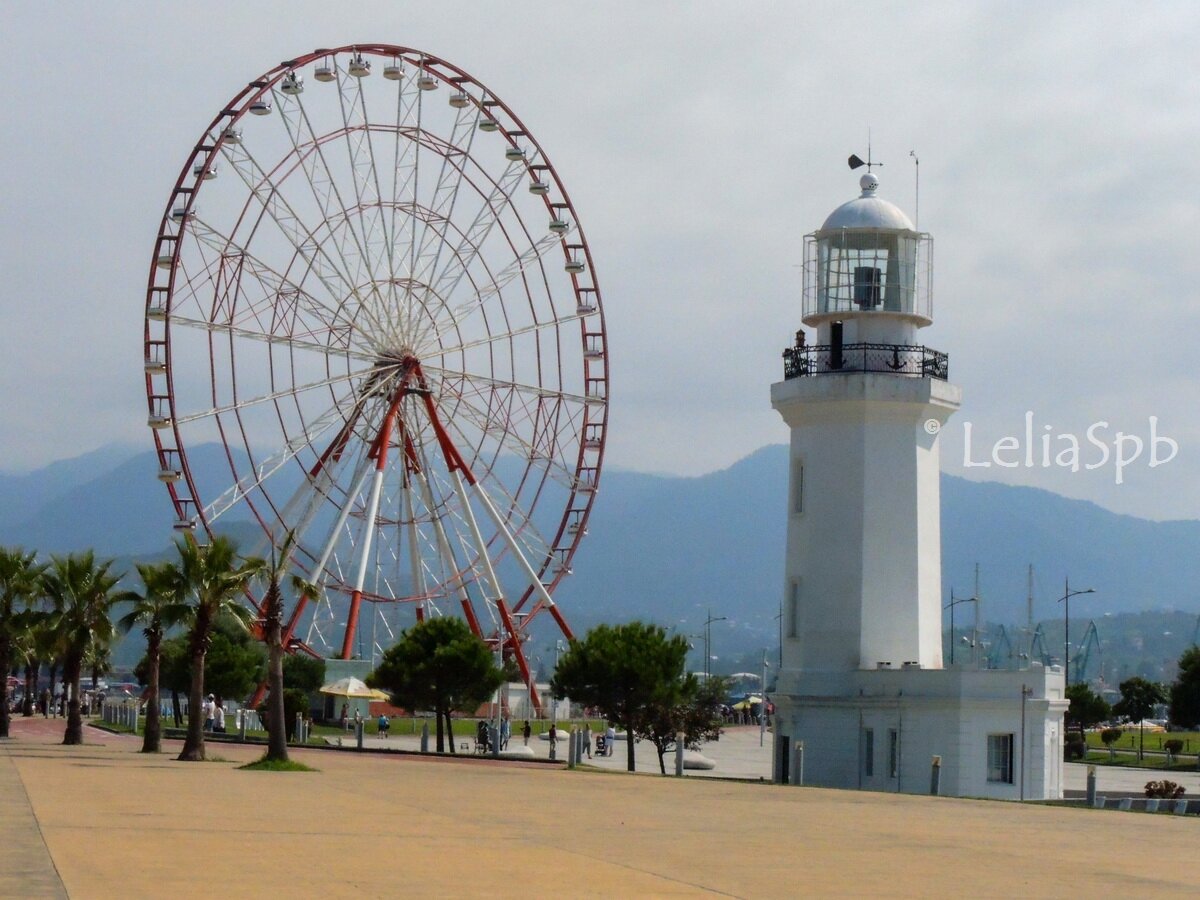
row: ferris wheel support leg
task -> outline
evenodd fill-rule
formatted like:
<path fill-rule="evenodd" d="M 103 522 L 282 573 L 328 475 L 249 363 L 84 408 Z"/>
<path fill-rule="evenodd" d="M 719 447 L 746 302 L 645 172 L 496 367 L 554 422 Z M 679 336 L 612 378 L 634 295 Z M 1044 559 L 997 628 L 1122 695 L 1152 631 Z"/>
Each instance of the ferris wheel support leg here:
<path fill-rule="evenodd" d="M 549 608 L 553 609 L 555 605 L 549 593 L 529 562 L 503 518 L 496 509 L 487 495 L 479 485 L 475 483 L 475 492 L 495 524 L 531 584 L 541 603 Z"/>
<path fill-rule="evenodd" d="M 452 570 L 457 569 L 457 564 L 440 518 L 432 513 L 434 509 L 432 491 L 427 480 L 421 471 L 415 472 L 421 483 L 422 493 L 426 507 L 431 513 L 434 528 L 442 558 L 449 564 Z M 461 605 L 465 617 L 472 632 L 478 637 L 482 637 L 482 630 L 478 619 L 465 586 L 460 578 L 458 584 Z"/>
<path fill-rule="evenodd" d="M 362 596 L 374 533 L 383 478 L 384 453 L 380 452 L 380 463 L 377 467 L 374 475 L 364 528 L 360 559 L 355 581 L 355 587 L 351 597 L 341 653 L 341 659 L 350 659 L 358 619 L 361 606 Z"/>
<path fill-rule="evenodd" d="M 451 472 L 454 488 L 462 506 L 465 518 L 481 562 L 484 568 L 488 584 L 491 588 L 493 597 L 499 600 L 503 600 L 500 588 L 488 550 L 479 527 L 469 498 L 464 487 L 461 474 L 456 468 L 452 468 Z"/>
<path fill-rule="evenodd" d="M 415 520 L 412 493 L 411 477 L 404 488 L 404 503 L 405 515 L 408 522 L 409 540 L 409 557 L 413 581 L 412 588 L 415 594 L 424 598 L 427 594 L 427 586 L 425 581 L 418 542 L 419 536 Z M 416 607 L 416 618 L 418 622 L 424 622 L 426 610 L 426 602 L 423 598 Z"/>

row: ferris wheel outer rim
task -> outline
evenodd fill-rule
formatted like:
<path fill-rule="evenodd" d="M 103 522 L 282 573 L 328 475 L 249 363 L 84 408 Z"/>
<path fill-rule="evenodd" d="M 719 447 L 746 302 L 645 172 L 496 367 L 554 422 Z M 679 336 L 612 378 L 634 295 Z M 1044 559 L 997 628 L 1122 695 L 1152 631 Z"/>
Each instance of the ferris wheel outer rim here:
<path fill-rule="evenodd" d="M 144 325 L 144 358 L 150 360 L 154 346 L 162 345 L 165 365 L 165 393 L 156 393 L 155 373 L 145 371 L 148 415 L 154 415 L 165 399 L 171 421 L 169 429 L 151 428 L 161 470 L 170 468 L 172 453 L 189 496 L 183 496 L 174 481 L 166 484 L 178 521 L 191 520 L 213 534 L 193 478 L 175 410 L 174 374 L 171 359 L 170 314 L 183 235 L 204 179 L 193 172 L 199 160 L 212 164 L 226 139 L 224 129 L 237 124 L 247 114 L 252 103 L 268 93 L 287 74 L 323 58 L 351 52 L 400 59 L 452 86 L 473 85 L 482 92 L 480 99 L 468 94 L 469 101 L 484 114 L 499 119 L 494 110 L 501 110 L 514 127 L 498 129 L 512 147 L 520 136 L 537 152 L 526 156 L 526 171 L 532 175 L 530 159 L 536 159 L 541 173 L 548 173 L 562 204 L 552 208 L 550 194 L 541 197 L 548 211 L 567 210 L 573 223 L 572 243 L 581 253 L 589 274 L 590 288 L 581 288 L 578 276 L 569 276 L 577 307 L 586 297 L 595 307 L 594 311 L 578 317 L 584 385 L 595 383 L 602 387 L 604 401 L 599 417 L 592 418 L 594 407 L 585 403 L 577 453 L 573 462 L 574 480 L 545 557 L 538 562 L 537 573 L 550 594 L 566 575 L 588 526 L 601 477 L 607 441 L 611 378 L 603 300 L 590 247 L 571 198 L 547 154 L 520 118 L 488 87 L 461 68 L 441 58 L 413 48 L 387 44 L 353 44 L 331 49 L 320 49 L 281 63 L 240 90 L 211 121 L 186 159 L 167 202 L 156 237 L 148 278 Z M 603 350 L 601 375 L 591 375 L 587 353 L 587 337 L 599 334 Z M 166 316 L 162 341 L 155 341 L 149 312 L 159 296 Z M 165 244 L 171 246 L 172 263 L 165 286 L 157 283 Z M 536 587 L 532 584 L 510 607 L 514 613 L 522 610 Z M 177 233 L 171 234 L 172 214 L 181 199 L 184 216 Z M 580 476 L 588 468 L 594 477 L 587 491 L 580 491 Z M 589 444 L 587 426 L 599 425 L 599 439 Z M 229 440 L 222 441 L 232 472 L 236 472 Z M 586 496 L 579 517 L 571 517 L 581 493 Z M 559 241 L 565 258 L 571 258 L 564 235 Z M 552 603 L 550 611 L 566 631 L 566 625 Z M 173 435 L 173 448 L 164 442 L 164 430 Z M 270 529 L 255 510 L 260 527 L 269 535 Z M 587 332 L 589 319 L 598 325 L 598 331 Z M 544 574 L 556 565 L 558 569 L 548 581 Z M 482 98 L 488 100 L 488 110 L 483 109 Z M 539 600 L 528 612 L 539 609 Z"/>

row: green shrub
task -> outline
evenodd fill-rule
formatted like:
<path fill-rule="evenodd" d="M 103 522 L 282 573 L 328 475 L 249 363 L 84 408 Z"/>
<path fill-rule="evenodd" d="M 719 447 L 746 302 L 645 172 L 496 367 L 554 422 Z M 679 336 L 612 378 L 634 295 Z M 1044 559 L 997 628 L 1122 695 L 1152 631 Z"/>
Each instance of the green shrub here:
<path fill-rule="evenodd" d="M 1168 739 L 1162 744 L 1165 750 L 1172 755 L 1177 755 L 1183 750 L 1184 744 L 1183 740 L 1179 739 Z"/>
<path fill-rule="evenodd" d="M 1065 757 L 1067 761 L 1084 759 L 1086 752 L 1086 745 L 1085 741 L 1076 738 L 1067 742 L 1065 746 Z"/>
<path fill-rule="evenodd" d="M 1119 740 L 1123 733 L 1123 728 L 1105 728 L 1100 733 L 1101 741 L 1107 746 L 1111 747 L 1112 744 Z"/>

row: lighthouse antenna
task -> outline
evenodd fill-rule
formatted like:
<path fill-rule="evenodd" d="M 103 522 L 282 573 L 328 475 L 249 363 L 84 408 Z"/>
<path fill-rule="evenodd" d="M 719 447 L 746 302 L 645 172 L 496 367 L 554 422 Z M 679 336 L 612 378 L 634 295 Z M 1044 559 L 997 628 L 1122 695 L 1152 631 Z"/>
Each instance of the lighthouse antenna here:
<path fill-rule="evenodd" d="M 919 159 L 914 150 L 910 150 L 910 157 L 913 157 L 915 168 L 915 189 L 914 212 L 914 225 L 919 231 Z"/>

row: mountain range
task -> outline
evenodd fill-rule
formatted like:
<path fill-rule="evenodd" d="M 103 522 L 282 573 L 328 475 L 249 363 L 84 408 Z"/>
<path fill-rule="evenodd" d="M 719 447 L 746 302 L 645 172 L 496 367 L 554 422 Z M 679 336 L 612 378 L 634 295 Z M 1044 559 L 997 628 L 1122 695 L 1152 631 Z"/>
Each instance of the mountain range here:
<path fill-rule="evenodd" d="M 725 617 L 721 639 L 745 648 L 772 644 L 782 589 L 787 453 L 785 446 L 767 446 L 723 470 L 697 477 L 678 477 L 606 470 L 586 536 L 573 564 L 574 574 L 561 585 L 556 598 L 578 632 L 598 622 L 644 617 L 698 635 L 708 614 Z M 1200 611 L 1200 520 L 1156 522 L 1113 513 L 1094 504 L 1035 489 L 942 476 L 943 591 L 972 595 L 978 566 L 983 620 L 1025 624 L 1029 565 L 1033 564 L 1033 620 L 1062 618 L 1057 601 L 1068 574 L 1074 587 L 1094 587 L 1095 594 L 1077 598 L 1071 612 L 1080 619 L 1153 610 Z M 64 552 L 91 547 L 104 556 L 131 557 L 162 553 L 171 538 L 172 511 L 164 487 L 156 480 L 156 455 L 113 445 L 21 475 L 0 475 L 0 544 L 17 544 L 44 552 Z M 214 444 L 199 447 L 188 456 L 193 467 L 217 466 L 224 450 Z"/>

